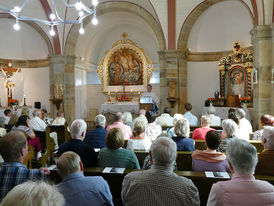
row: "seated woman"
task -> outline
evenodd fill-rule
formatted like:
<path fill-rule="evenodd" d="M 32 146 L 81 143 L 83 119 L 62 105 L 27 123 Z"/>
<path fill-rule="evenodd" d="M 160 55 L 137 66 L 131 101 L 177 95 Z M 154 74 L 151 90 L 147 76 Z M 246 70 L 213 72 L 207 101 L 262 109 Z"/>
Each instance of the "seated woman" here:
<path fill-rule="evenodd" d="M 222 121 L 222 128 L 223 130 L 221 136 L 222 140 L 218 149 L 219 152 L 226 152 L 227 145 L 234 137 L 235 139 L 238 134 L 238 126 L 235 122 L 235 121 L 231 119 L 227 119 Z"/>
<path fill-rule="evenodd" d="M 202 151 L 201 150 L 197 150 L 192 153 L 192 170 L 195 171 L 203 171 L 224 172 L 229 172 L 229 166 L 226 157 L 223 153 L 215 151 L 219 146 L 221 141 L 221 137 L 219 133 L 216 131 L 208 131 L 206 135 L 206 141 L 207 149 Z"/>
<path fill-rule="evenodd" d="M 100 150 L 99 154 L 98 155 L 98 166 L 101 167 L 116 167 L 121 168 L 136 169 L 140 169 L 140 166 L 137 158 L 134 152 L 123 148 L 122 147 L 124 144 L 124 137 L 122 131 L 118 128 L 114 128 L 109 130 L 106 136 L 106 147 Z"/>
<path fill-rule="evenodd" d="M 244 140 L 233 138 L 229 143 L 227 149 L 227 159 L 229 163 L 230 169 L 233 174 L 231 180 L 221 181 L 216 182 L 218 183 L 213 184 L 208 198 L 207 205 L 247 205 L 251 206 L 260 205 L 274 205 L 274 186 L 266 181 L 256 180 L 253 174 L 258 160 L 256 148 L 251 144 Z"/>
<path fill-rule="evenodd" d="M 144 133 L 146 128 L 146 124 L 145 122 L 140 120 L 135 123 L 135 126 L 134 131 L 136 132 L 136 136 L 132 139 L 129 139 L 127 143 L 127 149 L 132 150 L 144 150 L 148 151 L 150 148 L 151 144 L 151 140 L 149 139 L 145 139 L 144 137 Z"/>
<path fill-rule="evenodd" d="M 260 140 L 262 139 L 262 135 L 264 127 L 267 126 L 274 126 L 274 117 L 271 115 L 270 115 L 264 114 L 266 115 L 262 115 L 260 120 L 261 124 L 261 125 L 263 129 L 255 131 L 252 139 L 255 140 Z"/>
<path fill-rule="evenodd" d="M 21 115 L 18 120 L 16 124 L 12 127 L 11 131 L 20 131 L 26 133 L 28 136 L 27 140 L 28 144 L 29 144 L 34 148 L 37 153 L 37 158 L 39 159 L 41 156 L 41 149 L 40 140 L 39 138 L 35 136 L 35 134 L 31 128 L 30 130 L 29 121 L 29 117 L 26 115 Z"/>
<path fill-rule="evenodd" d="M 179 119 L 183 119 L 184 118 L 182 114 L 176 113 L 175 115 L 174 113 L 173 120 L 173 127 L 167 129 L 167 132 L 170 137 L 176 136 L 174 132 L 174 128 L 176 123 Z"/>
<path fill-rule="evenodd" d="M 177 136 L 171 138 L 176 142 L 177 146 L 177 151 L 194 151 L 195 149 L 194 145 L 195 143 L 193 139 L 191 138 L 189 138 L 190 130 L 189 124 L 188 120 L 184 119 L 181 119 L 176 122 L 174 131 L 176 135 Z"/>
<path fill-rule="evenodd" d="M 148 123 L 147 127 L 145 131 L 144 137 L 149 139 L 154 140 L 162 133 L 162 129 L 160 125 L 156 124 L 155 119 L 156 121 L 156 114 L 152 111 L 147 111 L 145 116 L 146 116 Z"/>
<path fill-rule="evenodd" d="M 132 116 L 130 112 L 124 112 L 123 114 L 124 120 L 124 124 L 130 127 L 132 131 L 134 129 L 133 126 L 132 120 Z"/>
<path fill-rule="evenodd" d="M 210 128 L 211 120 L 210 116 L 208 115 L 203 115 L 201 118 L 201 128 L 198 128 L 193 131 L 192 138 L 196 140 L 205 140 L 205 137 L 209 130 L 210 131 L 215 129 Z"/>

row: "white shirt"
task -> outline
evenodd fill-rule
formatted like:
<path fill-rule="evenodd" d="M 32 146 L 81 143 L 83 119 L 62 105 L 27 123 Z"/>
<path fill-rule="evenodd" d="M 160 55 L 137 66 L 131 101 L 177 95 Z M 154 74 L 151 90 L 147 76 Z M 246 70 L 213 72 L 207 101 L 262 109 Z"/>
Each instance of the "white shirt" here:
<path fill-rule="evenodd" d="M 238 137 L 239 139 L 243 139 L 247 141 L 249 141 L 250 137 L 249 139 L 249 134 L 252 133 L 252 127 L 250 123 L 246 118 L 243 118 L 239 120 L 239 133 Z"/>
<path fill-rule="evenodd" d="M 5 118 L 5 125 L 8 125 L 10 118 L 10 116 L 4 116 Z"/>
<path fill-rule="evenodd" d="M 143 103 L 153 103 L 157 105 L 159 104 L 159 100 L 155 93 L 153 92 L 146 92 L 142 93 L 142 94 L 140 98 L 140 102 Z"/>
<path fill-rule="evenodd" d="M 127 143 L 127 149 L 132 150 L 142 150 L 149 151 L 151 144 L 151 140 L 149 139 L 129 139 Z"/>
<path fill-rule="evenodd" d="M 168 126 L 172 127 L 173 125 L 173 117 L 172 117 L 167 113 L 162 113 L 164 114 L 160 114 L 162 115 L 156 118 L 156 124 L 159 124 L 161 126 Z"/>
<path fill-rule="evenodd" d="M 211 119 L 211 123 L 210 126 L 221 126 L 221 118 L 220 117 L 213 114 L 211 114 L 209 115 Z"/>
<path fill-rule="evenodd" d="M 56 117 L 52 123 L 51 125 L 55 126 L 59 126 L 64 125 L 66 121 L 64 117 Z"/>
<path fill-rule="evenodd" d="M 45 122 L 40 118 L 39 117 L 36 117 L 32 118 L 29 122 L 30 128 L 36 131 L 43 131 L 41 132 L 45 131 L 46 126 L 47 126 Z"/>
<path fill-rule="evenodd" d="M 189 125 L 192 126 L 198 126 L 198 121 L 197 117 L 190 112 L 189 111 L 187 112 L 183 115 L 185 119 L 187 119 L 189 121 Z"/>

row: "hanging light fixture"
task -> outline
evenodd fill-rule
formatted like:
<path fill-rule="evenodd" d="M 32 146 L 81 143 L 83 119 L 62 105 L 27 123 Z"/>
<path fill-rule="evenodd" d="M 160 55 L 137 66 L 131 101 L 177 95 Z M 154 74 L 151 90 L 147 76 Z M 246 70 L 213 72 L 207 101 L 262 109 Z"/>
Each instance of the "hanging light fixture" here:
<path fill-rule="evenodd" d="M 21 15 L 21 13 L 28 2 L 29 4 L 29 0 L 24 0 L 24 1 L 21 7 L 17 5 L 12 9 L 9 9 L 4 7 L 0 5 L 0 11 L 7 13 L 11 15 L 16 19 L 16 23 L 12 26 L 16 31 L 20 30 L 19 20 L 26 21 L 30 21 L 38 23 L 42 23 L 49 26 L 50 27 L 49 34 L 54 37 L 55 33 L 53 27 L 58 25 L 67 24 L 80 24 L 79 34 L 83 34 L 84 33 L 83 24 L 83 20 L 87 17 L 91 15 L 93 15 L 92 22 L 93 26 L 98 24 L 98 20 L 96 17 L 96 7 L 98 4 L 98 0 L 92 0 L 92 2 L 93 10 L 87 6 L 80 0 L 76 0 L 74 3 L 70 4 L 65 1 L 67 0 L 61 0 L 65 8 L 73 8 L 78 11 L 79 16 L 78 18 L 74 20 L 62 19 L 59 15 L 55 5 L 55 0 L 51 0 L 51 3 L 53 11 L 50 15 L 48 20 Z"/>

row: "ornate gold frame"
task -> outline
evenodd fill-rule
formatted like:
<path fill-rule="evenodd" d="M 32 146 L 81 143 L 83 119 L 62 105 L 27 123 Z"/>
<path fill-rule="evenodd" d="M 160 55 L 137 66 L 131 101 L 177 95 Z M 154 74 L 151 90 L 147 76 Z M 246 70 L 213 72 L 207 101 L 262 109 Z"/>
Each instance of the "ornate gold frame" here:
<path fill-rule="evenodd" d="M 128 92 L 134 90 L 134 92 L 139 92 L 146 91 L 147 84 L 149 81 L 151 77 L 154 70 L 153 66 L 150 60 L 145 54 L 144 50 L 141 48 L 137 46 L 135 42 L 131 40 L 126 38 L 127 34 L 125 32 L 121 35 L 123 39 L 117 41 L 113 44 L 111 49 L 107 51 L 106 51 L 105 55 L 100 62 L 98 67 L 97 72 L 101 81 L 103 85 L 102 92 L 106 93 L 109 92 L 113 92 L 122 91 L 124 88 L 126 92 Z M 125 89 L 124 87 L 123 89 L 123 85 L 109 85 L 109 78 L 108 68 L 109 66 L 111 57 L 115 54 L 116 51 L 121 49 L 128 49 L 132 51 L 141 59 L 143 67 L 143 84 L 141 85 L 126 85 Z"/>

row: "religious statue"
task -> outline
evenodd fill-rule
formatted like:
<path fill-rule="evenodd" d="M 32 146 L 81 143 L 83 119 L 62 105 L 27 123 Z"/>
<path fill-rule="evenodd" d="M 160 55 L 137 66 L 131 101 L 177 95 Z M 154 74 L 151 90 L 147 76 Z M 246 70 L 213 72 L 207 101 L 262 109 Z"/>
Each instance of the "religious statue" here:
<path fill-rule="evenodd" d="M 7 101 L 9 105 L 10 100 L 12 100 L 12 91 L 15 86 L 14 82 L 13 81 L 14 78 L 18 72 L 21 72 L 21 69 L 17 68 L 12 68 L 12 67 L 11 63 L 8 63 L 8 67 L 6 68 L 4 68 L 0 67 L 0 69 L 5 78 L 5 86 L 7 89 Z M 13 73 L 14 72 L 16 73 Z"/>
<path fill-rule="evenodd" d="M 244 75 L 242 71 L 240 71 L 242 70 L 237 68 L 235 69 L 231 72 L 230 79 L 230 83 L 231 87 L 230 88 L 230 95 L 239 95 L 244 96 L 244 84 L 243 75 Z"/>

